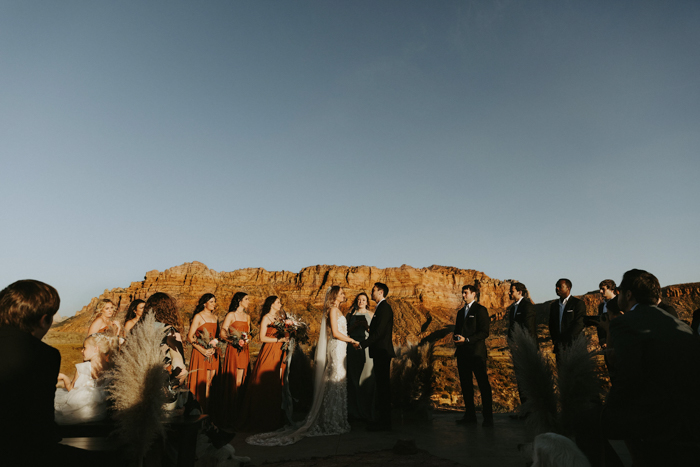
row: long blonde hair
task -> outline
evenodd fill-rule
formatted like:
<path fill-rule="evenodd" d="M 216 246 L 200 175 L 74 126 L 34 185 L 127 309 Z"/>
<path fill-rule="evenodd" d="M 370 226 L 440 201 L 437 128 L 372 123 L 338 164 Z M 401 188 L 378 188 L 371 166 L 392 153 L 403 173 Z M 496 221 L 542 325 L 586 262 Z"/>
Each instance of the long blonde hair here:
<path fill-rule="evenodd" d="M 117 311 L 117 308 L 113 301 L 109 299 L 101 299 L 95 306 L 95 308 L 93 314 L 92 322 L 94 322 L 97 318 L 102 316 L 103 310 L 106 306 L 108 304 L 112 304 L 115 310 L 115 315 Z"/>
<path fill-rule="evenodd" d="M 336 285 L 337 286 L 332 286 L 327 290 L 324 302 L 324 313 L 328 314 L 331 307 L 335 305 L 336 300 L 341 289 L 341 287 Z"/>
<path fill-rule="evenodd" d="M 92 345 L 98 349 L 100 356 L 99 360 L 96 362 L 92 362 L 93 373 L 93 377 L 97 376 L 98 377 L 105 371 L 111 369 L 112 365 L 112 357 L 118 348 L 118 337 L 112 336 L 102 333 L 96 333 L 88 336 L 84 341 L 83 346 Z"/>

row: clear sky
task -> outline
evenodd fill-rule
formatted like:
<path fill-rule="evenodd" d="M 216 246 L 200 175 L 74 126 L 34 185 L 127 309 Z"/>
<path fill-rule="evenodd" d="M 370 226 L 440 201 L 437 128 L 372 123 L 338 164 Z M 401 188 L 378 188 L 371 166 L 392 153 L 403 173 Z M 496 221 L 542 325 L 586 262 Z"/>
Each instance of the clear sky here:
<path fill-rule="evenodd" d="M 0 2 L 0 287 L 23 278 L 41 279 L 57 287 L 63 299 L 60 314 L 69 316 L 107 288 L 126 287 L 149 272 L 197 260 L 220 272 L 249 267 L 295 271 L 318 264 L 426 267 L 435 264 L 480 270 L 493 278 L 524 281 L 537 302 L 553 298 L 557 278 L 570 277 L 575 295 L 595 289 L 602 278 L 619 279 L 624 271 L 637 266 L 655 273 L 663 285 L 700 281 L 700 83 L 700 1 L 664 1 L 295 1 L 119 2 L 22 0 Z"/>

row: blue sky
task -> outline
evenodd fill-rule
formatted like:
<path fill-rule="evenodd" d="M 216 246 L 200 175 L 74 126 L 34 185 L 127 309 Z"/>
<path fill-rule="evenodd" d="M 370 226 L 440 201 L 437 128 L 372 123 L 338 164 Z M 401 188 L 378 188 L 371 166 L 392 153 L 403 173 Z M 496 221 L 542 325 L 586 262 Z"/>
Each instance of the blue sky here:
<path fill-rule="evenodd" d="M 38 278 L 57 287 L 62 297 L 61 315 L 70 315 L 107 288 L 128 286 L 152 269 L 162 270 L 196 259 L 221 272 L 247 267 L 294 271 L 317 264 L 425 267 L 436 264 L 479 270 L 494 278 L 521 280 L 538 302 L 553 298 L 556 279 L 570 277 L 574 294 L 594 290 L 603 278 L 619 279 L 624 271 L 637 266 L 655 273 L 663 285 L 699 281 L 700 174 L 700 2 L 589 1 L 502 1 L 449 2 L 374 1 L 136 2 L 3 2 L 0 6 L 0 200 L 0 285 L 22 278 Z"/>

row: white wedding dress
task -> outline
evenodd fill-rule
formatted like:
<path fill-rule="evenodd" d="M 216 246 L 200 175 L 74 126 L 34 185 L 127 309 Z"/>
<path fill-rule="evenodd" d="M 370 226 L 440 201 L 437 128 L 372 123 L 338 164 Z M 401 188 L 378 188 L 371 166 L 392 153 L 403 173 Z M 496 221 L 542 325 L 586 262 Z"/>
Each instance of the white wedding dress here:
<path fill-rule="evenodd" d="M 288 426 L 274 432 L 256 434 L 245 439 L 248 444 L 267 446 L 281 446 L 295 443 L 307 436 L 322 436 L 343 434 L 350 431 L 350 426 L 347 420 L 347 405 L 346 360 L 347 343 L 331 337 L 329 341 L 326 337 L 326 318 L 324 313 L 321 324 L 321 330 L 315 356 L 314 387 L 314 395 L 311 409 L 305 420 L 299 424 Z M 343 335 L 347 336 L 347 321 L 342 315 L 337 318 L 337 328 Z"/>
<path fill-rule="evenodd" d="M 98 421 L 107 418 L 107 395 L 106 388 L 109 382 L 106 378 L 102 377 L 95 380 L 91 374 L 91 361 L 75 364 L 78 376 L 71 391 L 61 388 L 56 389 L 54 403 L 56 423 L 64 425 Z"/>

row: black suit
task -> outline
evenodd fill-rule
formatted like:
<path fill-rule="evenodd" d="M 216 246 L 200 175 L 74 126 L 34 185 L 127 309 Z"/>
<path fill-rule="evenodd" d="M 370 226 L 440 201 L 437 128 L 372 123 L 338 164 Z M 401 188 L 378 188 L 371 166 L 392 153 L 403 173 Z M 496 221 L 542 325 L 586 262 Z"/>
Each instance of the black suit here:
<path fill-rule="evenodd" d="M 662 302 L 660 302 L 656 307 L 666 312 L 672 316 L 676 318 L 679 318 L 678 314 L 674 306 L 673 305 Z"/>
<path fill-rule="evenodd" d="M 55 451 L 60 439 L 54 419 L 54 399 L 61 358 L 58 350 L 44 343 L 30 334 L 12 326 L 1 326 L 0 331 L 0 399 L 3 403 L 0 427 L 0 452 L 6 465 L 30 465 L 42 462 L 38 459 L 47 453 Z M 51 459 L 52 463 L 60 463 L 60 460 Z"/>
<path fill-rule="evenodd" d="M 472 420 L 476 418 L 472 373 L 476 379 L 481 395 L 484 420 L 492 420 L 493 416 L 492 405 L 492 391 L 488 379 L 486 363 L 487 357 L 487 351 L 485 341 L 489 334 L 490 319 L 487 309 L 483 306 L 473 301 L 465 317 L 466 306 L 458 311 L 456 317 L 454 335 L 460 335 L 468 340 L 464 343 L 456 345 L 455 353 L 465 407 L 465 419 Z"/>
<path fill-rule="evenodd" d="M 386 427 L 391 427 L 391 395 L 390 378 L 391 360 L 395 355 L 392 339 L 393 327 L 393 311 L 387 300 L 382 300 L 376 307 L 374 316 L 370 325 L 368 338 L 360 344 L 363 349 L 369 347 L 369 355 L 373 359 L 377 396 L 376 402 L 377 424 Z"/>
<path fill-rule="evenodd" d="M 697 445 L 693 447 L 693 437 L 700 436 L 700 398 L 700 342 L 685 323 L 653 306 L 640 304 L 630 311 L 611 321 L 608 345 L 614 352 L 612 359 L 615 370 L 615 375 L 602 412 L 594 411 L 589 418 L 589 426 L 581 426 L 576 436 L 577 441 L 594 465 L 598 464 L 602 452 L 601 443 L 606 447 L 606 455 L 616 461 L 616 454 L 610 449 L 605 439 L 624 439 L 632 443 L 638 456 L 648 462 L 640 465 L 697 465 Z"/>
<path fill-rule="evenodd" d="M 507 335 L 508 339 L 511 341 L 516 325 L 522 326 L 527 333 L 531 336 L 534 341 L 536 346 L 539 347 L 537 340 L 536 313 L 533 305 L 529 298 L 525 298 L 523 297 L 517 305 L 514 302 L 508 309 L 509 325 Z M 527 399 L 523 396 L 523 392 L 518 381 L 518 390 L 521 403 L 525 403 Z"/>
<path fill-rule="evenodd" d="M 560 326 L 559 310 L 560 304 L 560 300 L 555 300 L 550 306 L 549 328 L 550 334 L 554 347 L 554 353 L 557 354 L 560 346 L 566 347 L 572 344 L 573 340 L 584 330 L 584 318 L 586 315 L 586 307 L 583 301 L 573 296 L 569 296 L 563 312 Z"/>
<path fill-rule="evenodd" d="M 508 309 L 509 325 L 507 335 L 508 339 L 512 339 L 512 334 L 516 325 L 523 326 L 525 330 L 534 340 L 537 345 L 536 313 L 532 302 L 527 298 L 522 298 L 516 309 L 516 303 L 512 304 Z"/>

